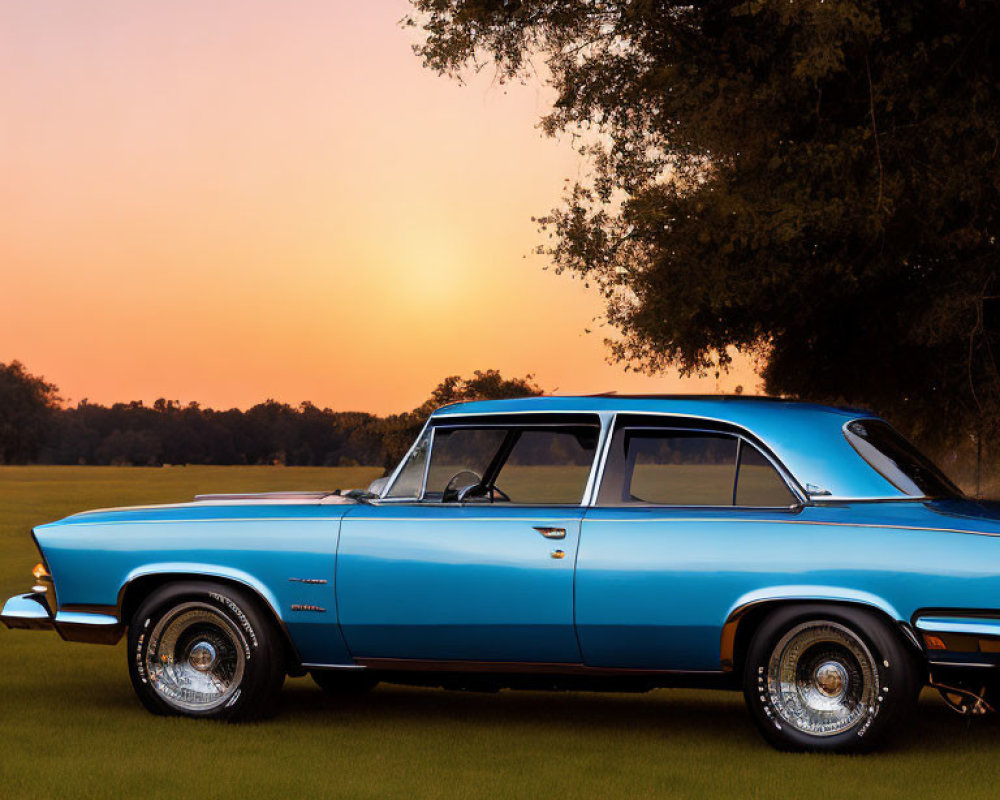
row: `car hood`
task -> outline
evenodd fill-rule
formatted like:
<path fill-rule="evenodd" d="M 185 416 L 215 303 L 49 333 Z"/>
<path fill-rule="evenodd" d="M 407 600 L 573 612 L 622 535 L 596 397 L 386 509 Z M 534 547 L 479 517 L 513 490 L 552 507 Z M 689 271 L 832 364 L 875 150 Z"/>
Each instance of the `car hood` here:
<path fill-rule="evenodd" d="M 192 502 L 98 509 L 81 512 L 35 528 L 39 532 L 55 527 L 117 524 L 238 520 L 244 521 L 278 519 L 338 519 L 359 500 L 341 495 L 321 493 L 281 493 L 262 495 L 216 495 L 204 496 Z"/>

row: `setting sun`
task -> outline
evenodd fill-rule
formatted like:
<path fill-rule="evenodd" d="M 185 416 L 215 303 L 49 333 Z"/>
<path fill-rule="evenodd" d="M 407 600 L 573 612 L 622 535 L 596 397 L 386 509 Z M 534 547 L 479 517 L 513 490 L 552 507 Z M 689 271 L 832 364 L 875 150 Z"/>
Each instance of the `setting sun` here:
<path fill-rule="evenodd" d="M 383 412 L 412 408 L 445 375 L 496 367 L 506 374 L 533 373 L 546 391 L 711 391 L 756 383 L 746 366 L 720 381 L 638 377 L 606 362 L 600 298 L 580 283 L 544 270 L 546 259 L 531 252 L 543 239 L 530 218 L 557 205 L 562 182 L 584 169 L 570 142 L 544 138 L 535 126 L 550 97 L 539 87 L 497 85 L 486 70 L 463 86 L 437 78 L 411 53 L 413 34 L 396 24 L 409 8 L 405 2 L 366 4 L 297 3 L 292 8 L 185 2 L 160 7 L 121 2 L 61 6 L 0 2 L 0 100 L 5 110 L 0 163 L 5 179 L 0 186 L 0 269 L 8 302 L 0 321 L 0 361 L 19 359 L 58 384 L 65 400 L 107 402 L 165 397 L 222 407 L 251 405 L 266 398 Z"/>

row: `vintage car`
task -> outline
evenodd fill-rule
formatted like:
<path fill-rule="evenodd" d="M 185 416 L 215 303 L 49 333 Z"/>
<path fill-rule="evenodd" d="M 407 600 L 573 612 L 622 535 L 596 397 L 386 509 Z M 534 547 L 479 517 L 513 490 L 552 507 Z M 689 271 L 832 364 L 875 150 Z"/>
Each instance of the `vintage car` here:
<path fill-rule="evenodd" d="M 995 701 L 1000 667 L 1000 508 L 969 499 L 888 424 L 862 411 L 755 398 L 608 396 L 479 401 L 448 406 L 435 412 L 398 468 L 364 492 L 202 496 L 182 504 L 89 511 L 33 529 L 41 555 L 32 592 L 7 600 L 1 619 L 9 628 L 54 629 L 66 640 L 112 644 L 126 636 L 128 667 L 138 697 L 152 713 L 243 720 L 269 712 L 286 675 L 310 673 L 323 690 L 359 694 L 381 681 L 489 691 L 501 688 L 628 690 L 689 686 L 741 689 L 762 735 L 779 749 L 868 750 L 904 724 L 923 685 L 936 686 L 961 713 L 983 713 Z"/>

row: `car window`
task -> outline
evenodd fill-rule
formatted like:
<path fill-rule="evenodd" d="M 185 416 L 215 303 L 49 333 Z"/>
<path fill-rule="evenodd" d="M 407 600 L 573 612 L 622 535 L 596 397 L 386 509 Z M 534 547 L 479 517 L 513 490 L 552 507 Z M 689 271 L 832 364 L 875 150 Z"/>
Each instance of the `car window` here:
<path fill-rule="evenodd" d="M 507 496 L 510 502 L 528 504 L 579 504 L 582 500 L 596 450 L 599 428 L 591 427 L 524 430 L 519 433 L 493 484 Z"/>
<path fill-rule="evenodd" d="M 663 505 L 731 505 L 736 465 L 737 439 L 729 435 L 680 432 L 654 432 L 628 432 L 624 438 L 626 469 L 621 495 L 624 502 Z"/>
<path fill-rule="evenodd" d="M 430 467 L 428 473 L 425 496 L 439 499 L 454 478 L 462 473 L 470 473 L 477 481 L 483 478 L 506 438 L 509 430 L 502 428 L 437 428 L 434 436 Z M 476 482 L 471 476 L 462 481 L 467 484 Z"/>
<path fill-rule="evenodd" d="M 743 440 L 740 445 L 739 467 L 737 476 L 736 505 L 754 507 L 777 507 L 794 505 L 796 499 L 775 468 L 757 448 Z"/>
<path fill-rule="evenodd" d="M 786 507 L 795 504 L 795 498 L 775 468 L 755 446 L 732 434 L 678 429 L 624 428 L 614 432 L 599 493 L 599 504 L 616 506 L 641 505 Z"/>
<path fill-rule="evenodd" d="M 427 428 L 408 455 L 396 479 L 385 496 L 389 498 L 415 498 L 419 496 L 423 481 L 430 441 L 431 431 Z"/>
<path fill-rule="evenodd" d="M 875 419 L 860 419 L 850 422 L 844 429 L 845 436 L 854 449 L 877 471 L 898 489 L 908 495 L 919 497 L 955 497 L 963 494 L 947 476 L 914 446 L 886 422 Z"/>

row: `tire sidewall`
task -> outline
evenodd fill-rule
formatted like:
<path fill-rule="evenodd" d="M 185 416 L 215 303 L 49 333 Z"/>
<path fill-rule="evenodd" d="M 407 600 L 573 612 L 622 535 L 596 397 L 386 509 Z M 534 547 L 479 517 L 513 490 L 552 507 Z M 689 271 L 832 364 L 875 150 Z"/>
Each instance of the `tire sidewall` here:
<path fill-rule="evenodd" d="M 748 650 L 744 674 L 744 694 L 749 709 L 765 739 L 778 749 L 835 752 L 856 752 L 869 750 L 878 745 L 903 722 L 912 711 L 919 688 L 913 659 L 898 635 L 881 619 L 873 613 L 859 609 L 818 605 L 779 608 L 766 618 L 756 632 Z M 811 621 L 829 621 L 845 626 L 861 639 L 871 654 L 878 681 L 878 690 L 871 711 L 848 730 L 838 734 L 818 736 L 800 731 L 784 721 L 771 701 L 767 687 L 767 673 L 773 650 L 785 634 L 797 625 Z"/>
<path fill-rule="evenodd" d="M 155 590 L 141 603 L 133 616 L 128 633 L 128 664 L 133 687 L 146 708 L 158 714 L 221 719 L 240 718 L 255 710 L 254 705 L 262 703 L 269 688 L 275 681 L 275 638 L 268 623 L 249 594 L 231 587 L 212 583 L 191 581 L 166 585 Z M 206 605 L 229 620 L 239 634 L 245 660 L 243 677 L 234 695 L 222 706 L 206 710 L 187 710 L 174 707 L 159 694 L 150 682 L 145 665 L 151 636 L 159 620 L 180 605 L 193 602 Z"/>

